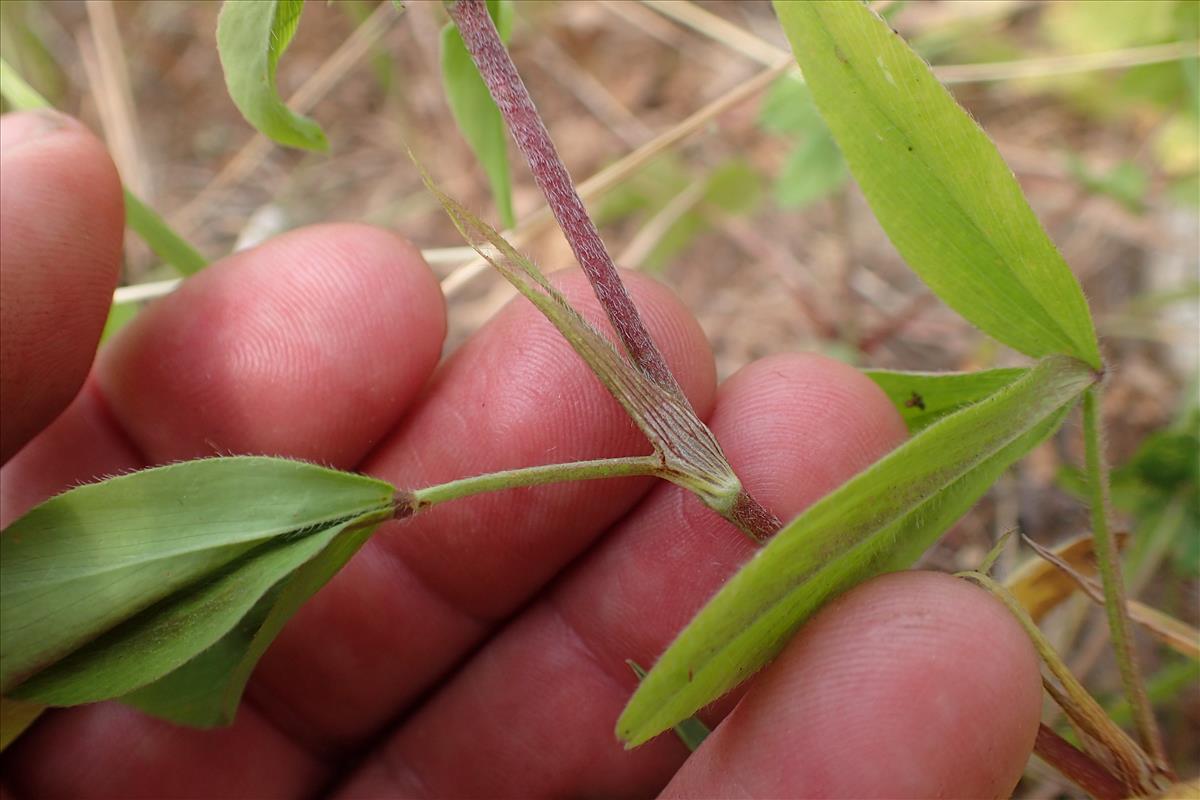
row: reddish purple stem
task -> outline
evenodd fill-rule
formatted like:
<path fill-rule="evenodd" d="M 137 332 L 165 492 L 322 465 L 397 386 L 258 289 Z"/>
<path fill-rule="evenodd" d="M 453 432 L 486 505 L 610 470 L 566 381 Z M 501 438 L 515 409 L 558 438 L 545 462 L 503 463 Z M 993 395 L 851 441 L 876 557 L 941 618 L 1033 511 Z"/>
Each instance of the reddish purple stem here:
<path fill-rule="evenodd" d="M 1090 756 L 1076 748 L 1044 724 L 1040 723 L 1035 742 L 1035 751 L 1040 757 L 1089 794 L 1099 800 L 1118 800 L 1139 792 L 1127 787 L 1106 768 Z"/>
<path fill-rule="evenodd" d="M 622 343 L 638 367 L 654 381 L 686 403 L 683 393 L 651 338 L 619 277 L 615 266 L 583 204 L 518 73 L 501 40 L 483 0 L 456 0 L 448 5 L 448 10 L 516 142 L 528 161 L 533 175 Z"/>
<path fill-rule="evenodd" d="M 613 327 L 634 363 L 647 377 L 677 398 L 690 413 L 724 463 L 724 458 L 711 434 L 698 419 L 645 327 L 620 277 L 558 154 L 528 92 L 498 34 L 483 0 L 455 0 L 447 3 L 448 10 L 511 133 L 528 162 L 537 183 Z M 781 522 L 743 489 L 726 517 L 760 543 L 780 528 Z M 671 431 L 663 433 L 667 440 L 655 442 L 655 448 L 670 446 Z M 673 435 L 689 435 L 676 430 Z"/>

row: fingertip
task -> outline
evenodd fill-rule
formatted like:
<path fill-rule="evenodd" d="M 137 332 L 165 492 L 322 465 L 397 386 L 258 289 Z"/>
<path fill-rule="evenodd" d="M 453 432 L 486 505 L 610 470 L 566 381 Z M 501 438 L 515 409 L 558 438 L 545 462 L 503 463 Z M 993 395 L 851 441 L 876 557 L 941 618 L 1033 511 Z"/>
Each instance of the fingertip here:
<path fill-rule="evenodd" d="M 5 115 L 0 123 L 0 166 L 4 177 L 0 185 L 0 303 L 3 307 L 3 334 L 0 338 L 0 380 L 4 401 L 0 460 L 5 460 L 70 404 L 86 376 L 109 308 L 120 265 L 124 212 L 119 175 L 103 144 L 81 124 L 55 112 L 42 110 Z"/>
<path fill-rule="evenodd" d="M 150 461 L 164 461 L 222 452 L 251 452 L 283 455 L 351 467 L 393 426 L 438 362 L 446 328 L 445 302 L 436 279 L 413 246 L 389 232 L 355 223 L 300 228 L 215 263 L 145 310 L 101 354 L 97 370 L 100 385 L 116 417 Z"/>
<path fill-rule="evenodd" d="M 752 690 L 685 766 L 669 789 L 667 795 L 746 793 L 760 796 L 953 797 L 998 797 L 1010 792 L 1020 777 L 1034 741 L 1041 712 L 1041 684 L 1037 656 L 1023 630 L 1000 603 L 978 588 L 943 574 L 914 572 L 888 575 L 866 583 L 827 606 L 760 677 Z"/>
<path fill-rule="evenodd" d="M 760 359 L 739 370 L 722 385 L 712 427 L 720 430 L 730 462 L 751 491 L 784 518 L 795 514 L 889 452 L 908 437 L 905 424 L 888 398 L 870 379 L 848 364 L 815 354 L 781 354 Z"/>

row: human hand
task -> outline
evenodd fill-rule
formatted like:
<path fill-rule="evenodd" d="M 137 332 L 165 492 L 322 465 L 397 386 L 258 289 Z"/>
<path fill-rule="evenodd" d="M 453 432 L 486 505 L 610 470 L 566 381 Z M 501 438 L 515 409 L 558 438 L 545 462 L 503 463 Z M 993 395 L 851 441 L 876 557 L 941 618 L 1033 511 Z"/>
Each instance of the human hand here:
<path fill-rule="evenodd" d="M 3 756 L 4 797 L 278 797 L 315 795 L 499 797 L 667 795 L 676 796 L 998 796 L 1012 789 L 1033 746 L 1041 692 L 1036 658 L 1022 631 L 987 593 L 943 575 L 911 572 L 872 580 L 829 605 L 749 687 L 710 708 L 705 720 L 719 727 L 691 758 L 671 733 L 627 753 L 614 738 L 614 721 L 636 684 L 623 659 L 648 665 L 754 547 L 743 536 L 681 489 L 644 479 L 620 479 L 516 490 L 457 501 L 380 529 L 348 566 L 293 619 L 258 667 L 234 726 L 209 732 L 178 728 L 112 703 L 48 713 Z M 396 485 L 417 487 L 498 469 L 645 452 L 640 434 L 553 328 L 522 300 L 511 304 L 439 367 L 446 315 L 438 284 L 412 246 L 380 230 L 351 225 L 307 227 L 213 265 L 141 314 L 90 363 L 117 271 L 122 230 L 119 179 L 99 141 L 66 119 L 24 114 L 4 118 L 1 140 L 3 457 L 37 434 L 0 472 L 4 523 L 68 485 L 167 461 L 234 452 L 285 455 L 375 474 Z M 904 425 L 875 385 L 847 366 L 814 356 L 776 356 L 748 366 L 718 387 L 703 332 L 667 289 L 629 274 L 630 291 L 697 411 L 710 424 L 739 475 L 767 506 L 786 519 L 902 441 Z M 574 272 L 554 276 L 572 302 L 592 319 L 602 318 L 585 280 Z"/>

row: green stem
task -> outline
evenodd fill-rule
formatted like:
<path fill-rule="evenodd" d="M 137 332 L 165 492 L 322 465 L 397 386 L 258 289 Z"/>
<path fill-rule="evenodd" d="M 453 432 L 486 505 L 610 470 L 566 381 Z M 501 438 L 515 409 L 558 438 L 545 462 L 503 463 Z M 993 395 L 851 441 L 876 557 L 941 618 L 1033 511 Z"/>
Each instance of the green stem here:
<path fill-rule="evenodd" d="M 1095 552 L 1104 590 L 1106 613 L 1125 695 L 1130 705 L 1141 745 L 1151 757 L 1163 767 L 1167 766 L 1164 748 L 1142 680 L 1130 633 L 1126 596 L 1114 537 L 1110 524 L 1108 471 L 1103 452 L 1103 440 L 1098 410 L 1100 388 L 1094 385 L 1085 392 L 1083 400 L 1083 417 L 1087 478 Z"/>
<path fill-rule="evenodd" d="M 397 516 L 407 516 L 439 503 L 493 491 L 558 482 L 633 476 L 657 476 L 663 465 L 657 456 L 634 457 L 605 459 L 538 466 L 497 472 L 465 478 L 413 491 L 398 500 Z"/>

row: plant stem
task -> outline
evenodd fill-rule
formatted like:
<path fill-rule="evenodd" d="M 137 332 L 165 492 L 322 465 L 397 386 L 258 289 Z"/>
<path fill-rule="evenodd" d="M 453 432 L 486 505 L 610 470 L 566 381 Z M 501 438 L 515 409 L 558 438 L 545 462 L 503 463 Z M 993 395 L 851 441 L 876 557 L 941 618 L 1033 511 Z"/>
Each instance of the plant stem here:
<path fill-rule="evenodd" d="M 1083 418 L 1087 479 L 1095 553 L 1104 590 L 1106 613 L 1125 695 L 1131 707 L 1139 739 L 1143 748 L 1163 769 L 1168 769 L 1164 748 L 1143 683 L 1129 630 L 1127 603 L 1114 535 L 1109 523 L 1110 515 L 1107 465 L 1103 454 L 1103 440 L 1098 410 L 1100 389 L 1094 385 L 1085 392 L 1083 400 Z"/>
<path fill-rule="evenodd" d="M 683 399 L 683 393 L 651 338 L 619 277 L 615 266 L 583 204 L 529 94 L 500 38 L 483 0 L 456 0 L 448 5 L 448 10 L 510 131 L 528 162 L 535 178 L 619 338 L 638 367 L 659 385 Z"/>
<path fill-rule="evenodd" d="M 1035 742 L 1034 752 L 1045 761 L 1097 800 L 1119 800 L 1129 795 L 1127 788 L 1102 765 L 1090 756 L 1074 747 L 1045 724 L 1040 724 Z"/>
<path fill-rule="evenodd" d="M 436 504 L 487 492 L 558 482 L 631 476 L 657 476 L 661 469 L 661 460 L 655 456 L 603 459 L 538 466 L 502 471 L 464 478 L 398 495 L 396 517 L 405 517 Z"/>
<path fill-rule="evenodd" d="M 702 500 L 759 544 L 781 527 L 780 521 L 741 486 L 711 433 L 697 417 L 648 332 L 572 182 L 482 0 L 447 0 L 448 11 L 508 128 L 528 162 L 535 179 L 613 327 L 639 372 L 676 400 L 684 413 L 673 422 L 653 431 L 644 428 L 664 466 L 678 467 L 658 474 L 696 492 Z M 732 488 L 737 494 L 720 492 L 710 497 L 696 487 L 710 485 Z M 676 464 L 669 464 L 670 456 L 680 456 Z"/>

